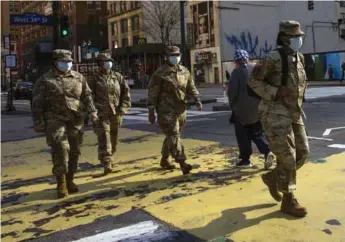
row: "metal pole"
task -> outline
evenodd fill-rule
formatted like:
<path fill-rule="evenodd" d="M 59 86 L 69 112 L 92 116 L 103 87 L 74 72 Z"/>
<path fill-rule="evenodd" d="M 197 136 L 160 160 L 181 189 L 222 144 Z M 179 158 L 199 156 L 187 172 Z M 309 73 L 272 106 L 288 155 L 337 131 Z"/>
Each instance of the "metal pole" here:
<path fill-rule="evenodd" d="M 10 81 L 10 90 L 7 97 L 7 104 L 6 111 L 9 112 L 16 111 L 16 110 L 13 104 L 13 83 L 11 71 L 11 68 L 9 68 L 9 73 L 10 71 L 9 75 Z M 9 55 L 11 55 L 11 37 L 9 34 Z"/>
<path fill-rule="evenodd" d="M 59 38 L 59 28 L 60 24 L 59 19 L 59 12 L 60 2 L 58 0 L 54 0 L 52 3 L 53 19 L 54 22 L 53 27 L 53 49 L 57 49 L 58 48 Z"/>
<path fill-rule="evenodd" d="M 187 65 L 186 60 L 187 60 L 186 57 L 185 39 L 185 24 L 184 11 L 184 7 L 185 1 L 180 1 L 180 19 L 181 41 L 181 47 L 182 59 L 182 63 L 185 67 L 186 63 Z"/>
<path fill-rule="evenodd" d="M 312 25 L 312 30 L 313 44 L 313 52 L 316 53 L 315 39 L 314 24 L 316 22 L 313 22 Z"/>
<path fill-rule="evenodd" d="M 223 39 L 223 35 L 222 30 L 223 32 L 222 14 L 221 10 L 223 9 L 221 5 L 223 3 L 220 1 L 218 1 L 218 12 L 219 20 L 218 18 L 219 23 L 220 35 L 220 54 L 224 53 L 223 52 L 224 44 Z M 223 67 L 222 56 L 221 54 L 220 63 L 221 77 L 221 81 L 224 85 L 224 77 L 223 79 L 224 72 Z"/>

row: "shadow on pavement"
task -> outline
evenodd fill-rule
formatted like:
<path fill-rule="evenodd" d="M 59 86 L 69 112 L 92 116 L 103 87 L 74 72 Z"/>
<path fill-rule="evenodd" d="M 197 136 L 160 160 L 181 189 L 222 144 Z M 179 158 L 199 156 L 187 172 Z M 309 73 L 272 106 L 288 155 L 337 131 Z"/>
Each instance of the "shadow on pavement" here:
<path fill-rule="evenodd" d="M 214 220 L 205 226 L 195 229 L 188 230 L 190 234 L 205 235 L 201 237 L 211 239 L 226 235 L 229 235 L 237 231 L 250 227 L 257 225 L 263 221 L 275 218 L 283 219 L 294 220 L 298 219 L 280 212 L 280 207 L 273 203 L 271 204 L 263 204 L 251 206 L 234 208 L 229 209 L 222 211 L 222 216 L 219 218 Z M 245 213 L 255 210 L 262 209 L 270 208 L 276 206 L 279 211 L 275 211 L 256 218 L 251 219 L 247 219 Z"/>

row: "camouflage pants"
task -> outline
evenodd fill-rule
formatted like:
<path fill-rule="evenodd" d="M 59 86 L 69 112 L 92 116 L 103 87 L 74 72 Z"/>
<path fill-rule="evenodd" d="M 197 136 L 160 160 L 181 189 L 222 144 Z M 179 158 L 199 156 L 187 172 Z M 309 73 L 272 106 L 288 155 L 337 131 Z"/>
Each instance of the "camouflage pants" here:
<path fill-rule="evenodd" d="M 269 147 L 276 156 L 277 162 L 277 166 L 275 171 L 277 175 L 278 185 L 279 190 L 284 193 L 292 193 L 296 188 L 296 171 L 303 166 L 306 161 L 309 151 L 308 141 L 304 124 L 296 124 L 291 122 L 291 120 L 283 116 L 274 114 L 270 114 L 265 117 L 262 120 L 264 131 L 269 143 Z"/>
<path fill-rule="evenodd" d="M 162 159 L 168 159 L 170 155 L 174 158 L 176 162 L 185 161 L 187 158 L 185 154 L 184 147 L 181 141 L 181 135 L 186 122 L 186 112 L 179 115 L 168 113 L 158 113 L 158 121 L 160 128 L 166 137 L 163 143 L 161 154 L 162 152 Z"/>
<path fill-rule="evenodd" d="M 113 115 L 112 114 L 105 116 L 100 116 L 98 123 L 94 125 L 94 132 L 96 133 L 98 140 L 98 158 L 102 164 L 112 163 L 112 156 L 116 151 L 118 139 L 118 130 L 122 123 L 122 117 L 118 115 Z"/>
<path fill-rule="evenodd" d="M 47 144 L 51 147 L 52 160 L 53 164 L 53 168 L 52 170 L 53 174 L 58 175 L 66 174 L 68 171 L 72 172 L 76 172 L 78 164 L 78 160 L 80 155 L 80 148 L 82 140 L 82 131 L 73 124 L 69 122 L 62 121 L 56 120 L 52 120 L 45 122 Z"/>

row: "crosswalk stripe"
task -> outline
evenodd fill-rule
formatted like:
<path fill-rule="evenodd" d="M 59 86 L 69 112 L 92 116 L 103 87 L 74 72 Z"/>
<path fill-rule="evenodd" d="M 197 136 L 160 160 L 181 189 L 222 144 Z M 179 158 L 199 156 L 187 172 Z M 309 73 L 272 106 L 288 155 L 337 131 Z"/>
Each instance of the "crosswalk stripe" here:
<path fill-rule="evenodd" d="M 150 221 L 146 221 L 125 227 L 101 233 L 91 236 L 77 240 L 71 242 L 90 242 L 99 241 L 99 242 L 103 241 L 107 242 L 124 241 L 124 240 L 129 241 L 144 241 L 152 241 L 156 239 L 162 239 L 169 238 L 170 233 L 163 231 L 158 231 L 159 225 L 152 220 Z"/>

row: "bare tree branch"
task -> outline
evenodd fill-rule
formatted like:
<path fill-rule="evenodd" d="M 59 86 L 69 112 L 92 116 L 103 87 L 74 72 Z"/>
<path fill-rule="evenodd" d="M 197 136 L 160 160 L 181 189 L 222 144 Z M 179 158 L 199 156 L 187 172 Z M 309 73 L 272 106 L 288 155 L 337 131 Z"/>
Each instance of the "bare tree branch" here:
<path fill-rule="evenodd" d="M 148 35 L 156 42 L 164 44 L 164 45 L 169 44 L 173 41 L 171 40 L 172 32 L 178 27 L 180 20 L 179 5 L 179 1 L 142 1 L 143 11 L 143 22 L 142 27 L 144 32 Z"/>

